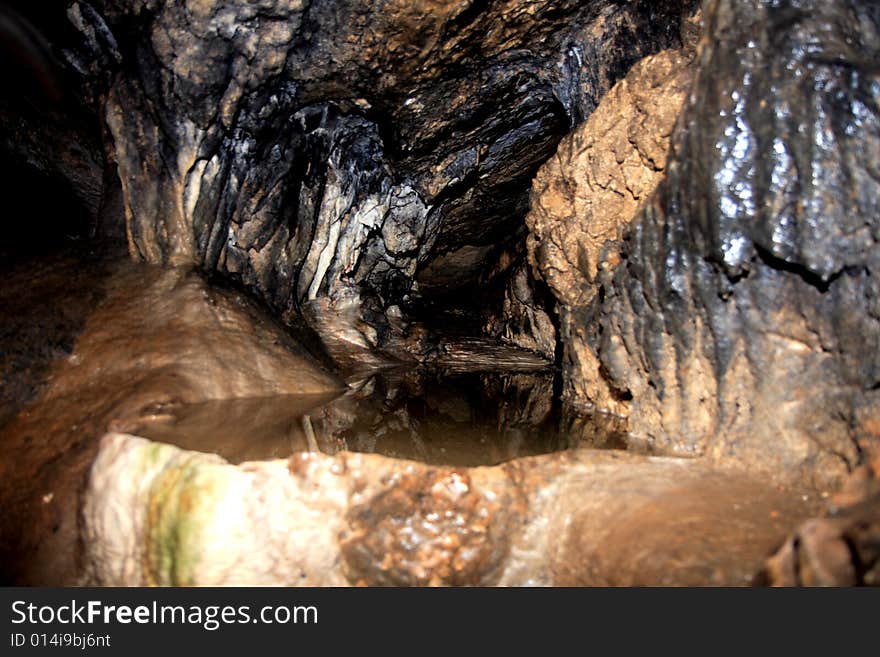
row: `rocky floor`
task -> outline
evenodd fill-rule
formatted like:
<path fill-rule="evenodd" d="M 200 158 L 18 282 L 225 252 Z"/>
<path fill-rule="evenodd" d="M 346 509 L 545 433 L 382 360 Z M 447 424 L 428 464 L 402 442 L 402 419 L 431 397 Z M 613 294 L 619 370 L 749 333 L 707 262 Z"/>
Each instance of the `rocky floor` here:
<path fill-rule="evenodd" d="M 98 584 L 129 585 L 257 584 L 266 585 L 740 585 L 750 583 L 766 557 L 789 531 L 818 508 L 820 501 L 813 492 L 777 487 L 744 476 L 710 470 L 691 460 L 645 457 L 612 451 L 576 450 L 514 460 L 495 467 L 448 468 L 374 455 L 301 453 L 282 460 L 249 462 L 234 467 L 216 456 L 185 451 L 116 432 L 103 438 L 84 501 L 85 581 Z"/>
<path fill-rule="evenodd" d="M 0 61 L 11 74 L 0 90 L 0 188 L 10 217 L 0 237 L 0 579 L 16 583 L 649 584 L 876 584 L 880 558 L 877 485 L 880 447 L 880 11 L 875 0 L 622 0 L 206 1 L 79 0 L 41 5 L 17 0 L 0 5 Z M 52 254 L 50 247 L 71 240 L 80 248 Z M 120 257 L 85 250 L 114 244 Z"/>
<path fill-rule="evenodd" d="M 22 584 L 244 584 L 747 584 L 760 571 L 764 560 L 797 526 L 822 509 L 822 491 L 775 485 L 739 473 L 708 469 L 698 461 L 591 448 L 624 444 L 593 422 L 566 422 L 554 415 L 552 379 L 537 373 L 480 375 L 481 385 L 468 391 L 459 372 L 445 378 L 387 373 L 357 382 L 343 395 L 343 385 L 240 294 L 213 288 L 196 274 L 118 261 L 89 267 L 77 256 L 52 259 L 51 266 L 6 279 L 5 298 L 36 300 L 18 307 L 19 324 L 37 322 L 51 308 L 80 308 L 80 322 L 59 325 L 70 348 L 47 358 L 26 331 L 5 343 L 18 349 L 17 370 L 34 378 L 24 394 L 12 376 L 3 391 L 7 414 L 24 405 L 1 432 L 0 523 L 5 581 Z"/>

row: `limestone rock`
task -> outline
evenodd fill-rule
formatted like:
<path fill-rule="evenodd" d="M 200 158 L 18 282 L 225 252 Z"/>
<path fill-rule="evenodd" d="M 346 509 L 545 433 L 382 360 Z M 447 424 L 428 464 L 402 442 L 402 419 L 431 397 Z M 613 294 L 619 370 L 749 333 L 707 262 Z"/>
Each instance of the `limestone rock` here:
<path fill-rule="evenodd" d="M 555 155 L 541 168 L 533 184 L 531 208 L 527 216 L 529 263 L 556 296 L 566 372 L 566 396 L 572 404 L 624 414 L 628 411 L 620 396 L 600 375 L 602 365 L 596 357 L 585 309 L 599 291 L 598 275 L 601 270 L 614 268 L 620 261 L 621 240 L 627 228 L 654 193 L 666 166 L 669 138 L 685 100 L 691 79 L 691 53 L 683 51 L 665 51 L 638 62 L 623 80 L 616 84 L 586 121 L 561 142 Z"/>
<path fill-rule="evenodd" d="M 619 261 L 619 243 L 630 223 L 652 195 L 665 170 L 670 136 L 688 92 L 691 75 L 689 55 L 681 51 L 664 51 L 639 61 L 624 78 L 613 87 L 586 121 L 561 141 L 555 154 L 540 169 L 533 184 L 531 208 L 526 218 L 529 234 L 527 247 L 531 264 L 546 282 L 561 303 L 570 307 L 584 306 L 595 296 L 597 276 L 601 268 L 613 268 Z"/>
<path fill-rule="evenodd" d="M 591 341 L 596 376 L 627 400 L 633 444 L 667 452 L 697 455 L 777 477 L 814 477 L 817 484 L 832 485 L 858 464 L 865 409 L 877 409 L 880 378 L 880 339 L 878 271 L 880 264 L 880 177 L 876 174 L 880 143 L 880 81 L 875 63 L 880 55 L 880 20 L 875 3 L 856 0 L 840 3 L 714 0 L 704 7 L 707 34 L 700 47 L 697 75 L 675 132 L 665 178 L 628 233 L 621 265 L 600 275 L 601 291 L 582 320 Z"/>
<path fill-rule="evenodd" d="M 295 454 L 290 459 L 230 465 L 213 455 L 188 452 L 125 434 L 107 434 L 92 468 L 84 502 L 85 585 L 421 585 L 748 584 L 773 542 L 814 508 L 796 492 L 705 469 L 693 460 L 661 459 L 598 451 L 568 452 L 524 459 L 494 467 L 448 468 L 366 454 Z"/>
<path fill-rule="evenodd" d="M 344 338 L 353 345 L 365 338 L 372 351 L 398 339 L 385 311 L 393 306 L 405 310 L 417 295 L 416 274 L 447 253 L 509 241 L 526 210 L 529 180 L 566 131 L 587 116 L 614 81 L 644 54 L 681 43 L 681 18 L 694 2 L 533 2 L 402 1 L 358 2 L 247 1 L 142 3 L 125 0 L 80 1 L 73 4 L 71 15 L 113 76 L 100 95 L 124 192 L 130 251 L 146 261 L 194 264 L 242 282 L 287 318 L 304 312 L 325 327 L 348 322 L 358 331 Z M 459 285 L 476 279 L 485 262 L 475 267 L 446 271 Z"/>

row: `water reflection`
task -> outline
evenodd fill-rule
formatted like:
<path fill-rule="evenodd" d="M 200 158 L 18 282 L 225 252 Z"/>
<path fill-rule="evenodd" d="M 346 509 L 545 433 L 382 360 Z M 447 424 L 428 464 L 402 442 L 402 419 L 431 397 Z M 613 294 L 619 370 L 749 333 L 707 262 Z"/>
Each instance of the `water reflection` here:
<path fill-rule="evenodd" d="M 233 463 L 259 459 L 282 458 L 299 451 L 319 451 L 330 454 L 347 450 L 456 466 L 492 465 L 516 458 L 567 449 L 578 446 L 623 447 L 623 428 L 609 419 L 561 416 L 554 401 L 553 372 L 443 372 L 414 369 L 377 373 L 352 383 L 351 390 L 339 397 L 279 397 L 210 402 L 194 405 L 162 408 L 136 430 L 141 435 L 192 450 L 216 453 Z"/>

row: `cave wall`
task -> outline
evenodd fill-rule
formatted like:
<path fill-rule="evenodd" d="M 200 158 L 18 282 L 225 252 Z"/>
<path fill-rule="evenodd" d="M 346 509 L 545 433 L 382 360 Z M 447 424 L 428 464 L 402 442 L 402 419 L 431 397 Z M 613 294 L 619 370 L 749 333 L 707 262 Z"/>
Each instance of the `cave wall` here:
<path fill-rule="evenodd" d="M 644 536 L 673 550 L 672 564 L 680 563 L 681 528 L 693 520 L 692 497 L 708 502 L 707 523 L 722 513 L 776 521 L 790 479 L 828 489 L 855 471 L 822 520 L 804 523 L 768 563 L 762 576 L 775 583 L 876 583 L 877 450 L 880 439 L 880 306 L 877 281 L 880 231 L 880 7 L 871 0 L 707 0 L 694 18 L 692 2 L 379 1 L 375 2 L 114 1 L 70 2 L 66 17 L 79 35 L 31 34 L 23 15 L 0 9 L 0 46 L 31 47 L 0 103 L 0 150 L 9 171 L 21 165 L 86 213 L 89 232 L 113 232 L 112 188 L 121 184 L 127 247 L 141 261 L 198 267 L 250 288 L 291 324 L 302 315 L 331 340 L 387 350 L 420 295 L 470 296 L 471 309 L 487 305 L 479 323 L 488 334 L 562 363 L 567 405 L 627 416 L 626 448 L 703 459 L 683 460 L 584 450 L 473 472 L 474 480 L 532 501 L 483 510 L 480 488 L 461 502 L 478 516 L 473 570 L 421 574 L 420 565 L 380 566 L 412 525 L 433 514 L 430 504 L 411 513 L 395 488 L 421 499 L 443 479 L 457 484 L 462 473 L 364 457 L 310 458 L 251 466 L 302 499 L 300 487 L 334 476 L 338 500 L 314 576 L 338 583 L 633 583 L 665 581 L 669 565 L 643 546 Z M 52 375 L 64 395 L 43 399 L 60 412 L 20 414 L 6 475 L 4 551 L 26 550 L 53 563 L 80 535 L 79 492 L 97 447 L 90 439 L 124 419 L 151 417 L 172 390 L 191 402 L 213 387 L 219 397 L 342 385 L 307 359 L 285 359 L 278 349 L 289 339 L 246 301 L 181 268 L 159 273 L 150 299 L 120 292 L 122 331 L 98 312 L 84 336 L 124 352 L 143 330 L 176 328 L 143 313 L 165 303 L 200 337 L 216 331 L 233 350 L 210 351 L 162 338 L 161 376 L 139 383 L 125 369 L 143 370 L 142 359 L 87 357 L 82 365 L 107 385 L 93 408 L 83 401 L 81 378 Z M 107 545 L 136 556 L 146 543 L 138 531 L 119 532 L 115 522 L 147 508 L 149 478 L 132 477 L 126 455 L 155 451 L 138 438 L 116 434 L 96 469 L 85 517 L 94 582 L 106 583 Z M 554 416 L 555 382 L 547 375 L 538 383 L 509 380 L 495 386 L 511 403 L 498 422 L 524 427 Z M 391 389 L 381 405 L 342 408 L 341 417 L 383 417 L 400 397 Z M 203 498 L 210 518 L 238 523 L 244 536 L 275 549 L 246 523 L 260 514 L 221 515 Z M 729 522 L 757 559 L 779 539 L 776 531 L 757 548 L 752 528 Z M 524 579 L 528 564 L 504 561 L 509 553 L 555 566 L 539 580 Z M 127 573 L 116 583 L 179 583 L 165 572 Z M 779 494 L 753 509 L 745 494 L 756 481 Z M 235 483 L 242 471 L 210 458 L 204 464 Z M 193 365 L 204 379 L 189 381 L 162 368 Z M 465 346 L 446 358 L 473 367 L 477 351 Z M 578 414 L 561 419 L 572 436 L 588 421 Z M 71 226 L 35 223 L 29 239 Z M 798 519 L 815 504 L 797 488 Z M 705 535 L 687 552 L 704 566 Z M 747 479 L 718 471 L 718 464 L 753 471 Z M 170 496 L 168 519 L 191 510 Z M 731 542 L 720 539 L 712 553 L 728 556 Z M 646 500 L 646 511 L 631 505 L 633 489 Z M 389 525 L 372 532 L 376 508 Z M 132 269 L 131 288 L 150 281 Z M 262 352 L 235 334 L 259 337 Z M 191 459 L 169 447 L 162 458 Z M 274 583 L 304 576 L 293 568 Z M 34 9 L 26 21 L 47 29 Z M 440 569 L 450 561 L 440 540 Z M 659 498 L 668 511 L 654 517 Z M 60 443 L 64 457 L 47 456 Z M 244 315 L 222 310 L 232 302 Z"/>
<path fill-rule="evenodd" d="M 291 324 L 301 315 L 334 341 L 375 351 L 396 345 L 421 294 L 485 285 L 498 294 L 482 325 L 488 334 L 562 361 L 568 403 L 629 416 L 632 445 L 652 451 L 699 455 L 773 472 L 821 472 L 833 479 L 856 464 L 877 432 L 878 332 L 878 31 L 880 8 L 867 0 L 849 0 L 829 6 L 805 0 L 709 0 L 695 19 L 696 2 L 610 1 L 537 3 L 515 0 L 441 2 L 152 1 L 84 0 L 69 4 L 66 18 L 78 36 L 52 55 L 80 118 L 54 122 L 50 84 L 45 120 L 23 126 L 20 107 L 0 106 L 0 120 L 39 144 L 5 139 L 4 153 L 30 154 L 32 166 L 76 189 L 96 226 L 117 171 L 124 203 L 126 240 L 132 256 L 151 262 L 194 265 L 245 285 Z M 87 114 L 98 111 L 98 129 Z"/>
<path fill-rule="evenodd" d="M 0 65 L 4 72 L 4 83 L 0 89 L 0 194 L 4 198 L 3 229 L 0 233 L 0 260 L 5 266 L 20 258 L 49 250 L 64 238 L 85 238 L 95 236 L 102 221 L 108 189 L 104 151 L 99 120 L 80 89 L 82 75 L 66 62 L 63 52 L 79 41 L 79 34 L 66 19 L 63 7 L 55 3 L 54 11 L 41 11 L 45 7 L 17 0 L 8 0 L 0 6 Z"/>
<path fill-rule="evenodd" d="M 591 411 L 598 409 L 624 415 L 628 409 L 621 392 L 609 385 L 601 373 L 602 365 L 591 346 L 596 342 L 588 318 L 597 295 L 603 294 L 599 274 L 613 268 L 621 262 L 624 234 L 654 193 L 665 172 L 671 134 L 691 84 L 694 65 L 693 41 L 689 41 L 686 48 L 665 50 L 640 61 L 612 88 L 589 118 L 563 139 L 553 157 L 540 169 L 533 183 L 531 205 L 526 221 L 529 231 L 525 247 L 531 269 L 556 298 L 560 340 L 563 347 L 562 365 L 566 373 L 563 394 L 569 406 Z"/>
<path fill-rule="evenodd" d="M 880 355 L 880 306 L 878 300 L 880 204 L 880 10 L 876 3 L 854 0 L 839 3 L 713 0 L 703 5 L 705 32 L 697 56 L 695 77 L 672 136 L 670 158 L 660 185 L 636 216 L 619 251 L 618 265 L 596 268 L 589 258 L 575 264 L 573 281 L 597 276 L 587 304 L 566 296 L 572 288 L 554 289 L 583 339 L 567 345 L 576 357 L 566 363 L 569 391 L 592 390 L 597 403 L 629 415 L 631 445 L 669 453 L 702 455 L 717 463 L 741 465 L 773 475 L 798 473 L 825 485 L 852 469 L 876 440 Z M 544 269 L 569 261 L 556 256 L 537 266 Z"/>
<path fill-rule="evenodd" d="M 345 339 L 370 348 L 387 344 L 395 325 L 385 317 L 389 307 L 406 309 L 418 294 L 417 278 L 430 288 L 431 263 L 440 257 L 520 238 L 531 178 L 565 133 L 591 113 L 602 96 L 641 56 L 680 43 L 682 15 L 694 2 L 582 2 L 468 1 L 298 2 L 294 1 L 140 2 L 75 2 L 69 12 L 96 54 L 81 67 L 93 71 L 124 191 L 128 244 L 133 256 L 152 262 L 191 263 L 241 281 L 288 318 L 303 311 L 318 326 L 344 320 L 354 328 Z M 458 282 L 476 279 L 485 263 L 451 258 L 440 274 Z"/>

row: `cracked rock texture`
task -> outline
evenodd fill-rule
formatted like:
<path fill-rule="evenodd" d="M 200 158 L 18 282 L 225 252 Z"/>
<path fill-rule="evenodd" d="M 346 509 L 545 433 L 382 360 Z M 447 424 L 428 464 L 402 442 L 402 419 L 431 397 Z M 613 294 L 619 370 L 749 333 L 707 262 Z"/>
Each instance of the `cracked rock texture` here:
<path fill-rule="evenodd" d="M 352 330 L 336 333 L 346 342 L 370 350 L 393 341 L 396 326 L 387 317 L 388 308 L 404 309 L 418 298 L 418 280 L 430 289 L 433 261 L 445 255 L 479 250 L 522 235 L 521 220 L 527 209 L 529 180 L 566 132 L 589 115 L 608 88 L 641 56 L 680 43 L 682 15 L 695 3 L 643 1 L 456 1 L 306 2 L 291 0 L 174 2 L 105 0 L 74 3 L 69 13 L 90 45 L 77 61 L 81 69 L 101 72 L 89 78 L 109 127 L 124 192 L 129 250 L 149 262 L 190 263 L 237 278 L 287 317 L 302 312 L 318 327 L 346 322 Z M 476 279 L 487 263 L 453 257 L 440 273 L 461 283 Z"/>
<path fill-rule="evenodd" d="M 652 195 L 664 174 L 671 133 L 684 102 L 691 80 L 691 52 L 668 50 L 641 60 L 604 98 L 588 120 L 563 139 L 555 155 L 540 169 L 532 187 L 532 206 L 525 220 L 529 229 L 527 248 L 530 264 L 559 301 L 558 311 L 565 353 L 567 399 L 576 402 L 587 402 L 604 410 L 626 412 L 618 397 L 599 374 L 601 366 L 592 349 L 581 315 L 600 289 L 598 278 L 600 271 L 615 267 L 620 261 L 621 240 L 627 228 Z"/>
<path fill-rule="evenodd" d="M 690 60 L 682 51 L 664 51 L 639 61 L 623 79 L 612 88 L 586 122 L 562 140 L 555 154 L 539 171 L 532 188 L 532 208 L 526 219 L 529 230 L 528 251 L 531 261 L 561 303 L 568 306 L 584 306 L 596 295 L 599 269 L 619 262 L 619 243 L 626 228 L 653 193 L 665 170 L 670 136 L 685 100 L 691 79 Z"/>
<path fill-rule="evenodd" d="M 567 368 L 569 393 L 629 416 L 631 446 L 670 453 L 701 455 L 713 462 L 736 465 L 773 476 L 802 476 L 823 484 L 837 482 L 860 461 L 864 423 L 875 421 L 880 379 L 880 289 L 877 282 L 880 230 L 880 79 L 876 65 L 880 49 L 880 17 L 875 3 L 855 0 L 842 3 L 715 0 L 704 5 L 705 34 L 697 53 L 695 78 L 672 137 L 664 178 L 633 220 L 624 242 L 603 247 L 606 224 L 583 228 L 601 239 L 583 239 L 567 250 L 541 235 L 555 193 L 564 209 L 586 206 L 565 188 L 540 187 L 533 253 L 540 272 L 571 314 L 563 317 L 563 336 L 569 335 Z M 625 157 L 632 143 L 623 140 Z"/>

